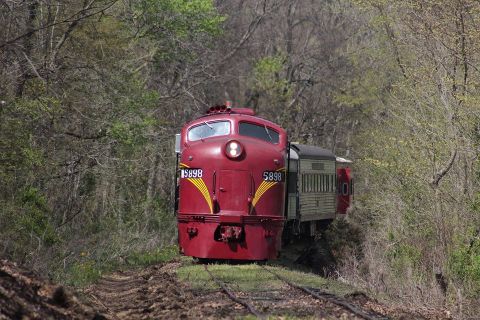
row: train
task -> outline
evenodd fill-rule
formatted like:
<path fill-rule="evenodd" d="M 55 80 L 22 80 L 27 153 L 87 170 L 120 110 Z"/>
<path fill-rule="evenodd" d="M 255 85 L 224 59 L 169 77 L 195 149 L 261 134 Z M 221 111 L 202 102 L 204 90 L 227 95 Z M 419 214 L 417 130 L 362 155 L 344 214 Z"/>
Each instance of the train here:
<path fill-rule="evenodd" d="M 257 116 L 253 110 L 248 108 L 232 108 L 228 105 L 218 105 L 209 108 L 205 114 L 185 124 L 176 136 L 175 147 L 177 162 L 175 181 L 175 212 L 177 219 L 179 249 L 181 254 L 198 259 L 261 261 L 276 259 L 282 249 L 282 244 L 294 237 L 314 237 L 336 218 L 346 215 L 353 200 L 353 179 L 349 160 L 335 156 L 331 151 L 315 146 L 290 142 L 286 130 L 277 124 Z"/>

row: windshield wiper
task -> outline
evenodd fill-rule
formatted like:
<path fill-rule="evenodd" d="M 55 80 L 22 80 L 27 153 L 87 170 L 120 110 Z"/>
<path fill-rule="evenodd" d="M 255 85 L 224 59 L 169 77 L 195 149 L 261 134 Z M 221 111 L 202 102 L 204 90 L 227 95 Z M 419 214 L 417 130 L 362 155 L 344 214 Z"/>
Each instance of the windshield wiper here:
<path fill-rule="evenodd" d="M 273 142 L 273 139 L 270 134 L 268 130 L 266 125 L 264 123 L 264 127 L 267 134 L 271 142 L 272 140 Z"/>
<path fill-rule="evenodd" d="M 212 126 L 206 121 L 203 122 L 203 123 L 212 130 L 214 129 L 213 126 Z M 204 132 L 200 138 L 203 143 L 203 140 L 206 136 L 206 132 L 205 134 Z"/>
<path fill-rule="evenodd" d="M 204 125 L 205 124 L 211 129 L 213 129 L 213 125 L 212 127 L 207 121 L 204 121 Z"/>

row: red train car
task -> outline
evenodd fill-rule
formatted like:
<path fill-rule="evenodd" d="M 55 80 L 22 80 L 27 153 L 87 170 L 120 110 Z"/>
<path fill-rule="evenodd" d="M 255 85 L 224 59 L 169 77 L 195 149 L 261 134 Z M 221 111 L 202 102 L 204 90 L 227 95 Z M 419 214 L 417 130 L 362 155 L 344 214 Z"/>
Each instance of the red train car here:
<path fill-rule="evenodd" d="M 353 199 L 354 185 L 351 170 L 348 166 L 352 161 L 343 158 L 337 157 L 337 213 L 340 214 L 345 215 L 350 207 Z"/>
<path fill-rule="evenodd" d="M 186 255 L 199 258 L 220 259 L 263 260 L 276 258 L 280 249 L 282 229 L 284 222 L 285 173 L 286 167 L 287 137 L 285 130 L 272 122 L 256 117 L 251 109 L 232 109 L 222 106 L 210 108 L 208 114 L 189 123 L 182 128 L 179 144 L 179 190 L 177 219 L 179 244 L 181 252 Z"/>
<path fill-rule="evenodd" d="M 255 116 L 251 108 L 231 109 L 225 106 L 211 107 L 207 114 L 185 125 L 176 141 L 177 161 L 177 175 L 176 210 L 178 225 L 178 237 L 180 250 L 184 255 L 205 259 L 265 260 L 276 258 L 281 248 L 282 232 L 285 231 L 283 240 L 287 242 L 291 237 L 302 236 L 312 237 L 339 215 L 344 215 L 349 207 L 353 190 L 350 171 L 346 164 L 351 161 L 336 157 L 328 150 L 313 146 L 288 143 L 286 131 L 276 124 Z"/>

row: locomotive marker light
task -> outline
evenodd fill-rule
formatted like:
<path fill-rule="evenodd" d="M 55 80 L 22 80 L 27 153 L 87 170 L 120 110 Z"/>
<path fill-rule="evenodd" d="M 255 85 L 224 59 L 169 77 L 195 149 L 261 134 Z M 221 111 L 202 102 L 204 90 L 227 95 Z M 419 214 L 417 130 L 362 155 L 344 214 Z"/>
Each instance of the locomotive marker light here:
<path fill-rule="evenodd" d="M 238 158 L 243 152 L 243 148 L 239 141 L 233 140 L 230 141 L 226 143 L 225 152 L 228 157 L 233 159 Z"/>

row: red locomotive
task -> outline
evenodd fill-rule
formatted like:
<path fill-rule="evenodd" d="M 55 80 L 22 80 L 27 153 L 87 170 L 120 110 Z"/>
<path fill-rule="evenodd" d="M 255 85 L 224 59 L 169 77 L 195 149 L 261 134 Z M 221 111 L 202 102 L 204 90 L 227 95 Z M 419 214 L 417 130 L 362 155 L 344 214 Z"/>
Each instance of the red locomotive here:
<path fill-rule="evenodd" d="M 176 140 L 177 162 L 177 212 L 179 248 L 184 255 L 205 259 L 265 260 L 276 258 L 281 248 L 282 231 L 288 227 L 286 234 L 313 234 L 326 222 L 336 217 L 337 207 L 345 213 L 349 203 L 339 202 L 336 195 L 344 190 L 337 190 L 336 157 L 329 151 L 315 147 L 288 143 L 286 131 L 276 124 L 256 116 L 252 109 L 242 108 L 232 109 L 226 106 L 217 106 L 209 109 L 207 114 L 185 125 Z M 348 178 L 344 181 L 349 184 L 350 174 L 348 170 Z"/>

